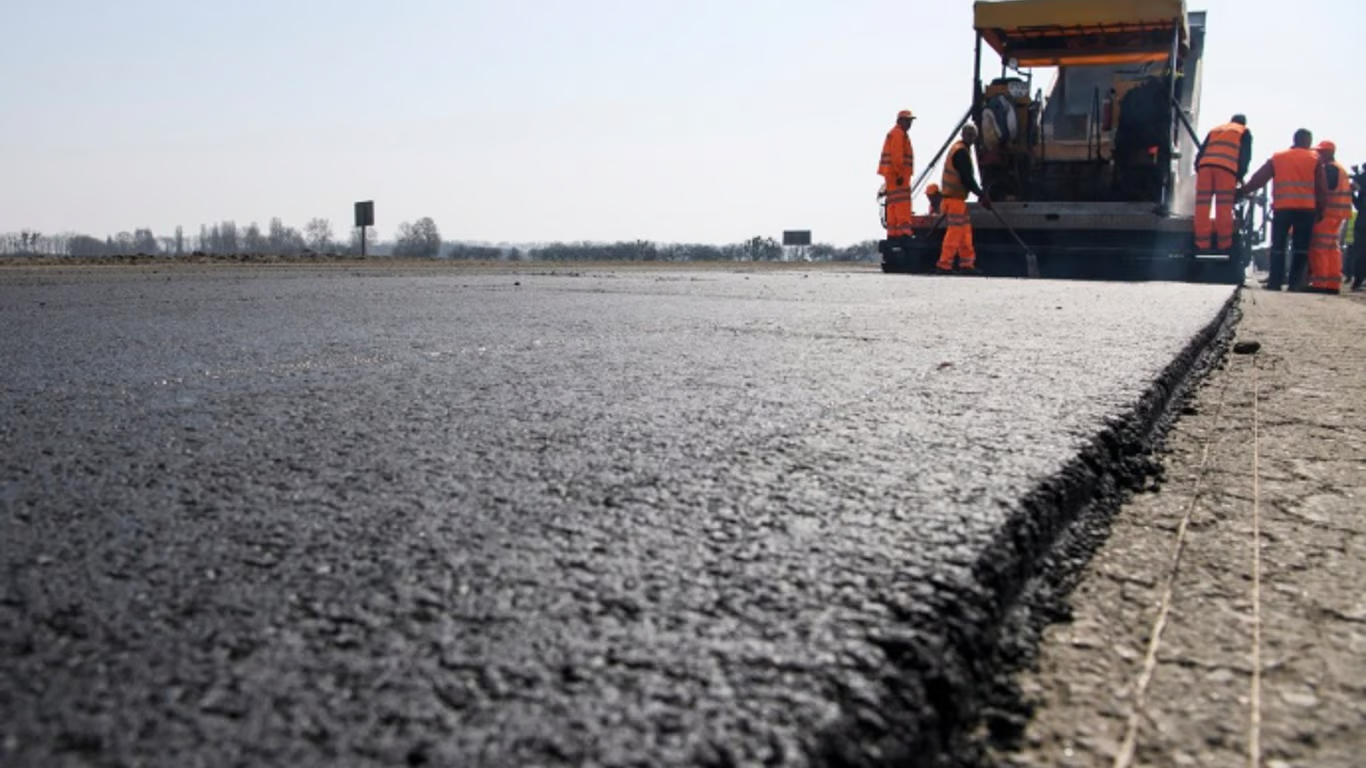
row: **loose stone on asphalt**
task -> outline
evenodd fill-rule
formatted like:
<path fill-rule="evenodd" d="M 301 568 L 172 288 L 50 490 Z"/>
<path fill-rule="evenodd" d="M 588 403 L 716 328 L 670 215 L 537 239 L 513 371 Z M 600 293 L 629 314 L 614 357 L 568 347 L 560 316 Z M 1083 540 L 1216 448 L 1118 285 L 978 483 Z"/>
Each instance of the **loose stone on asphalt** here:
<path fill-rule="evenodd" d="M 1184 376 L 1179 359 L 1222 323 L 1229 287 L 910 278 L 860 271 L 671 270 L 507 271 L 167 267 L 162 269 L 0 270 L 4 421 L 0 425 L 0 764 L 39 765 L 74 756 L 98 764 L 605 764 L 875 764 L 953 753 L 978 711 L 1006 607 L 1057 521 L 1022 500 L 1042 484 L 1068 491 L 1066 470 L 1100 433 L 1122 426 L 1161 374 Z"/>

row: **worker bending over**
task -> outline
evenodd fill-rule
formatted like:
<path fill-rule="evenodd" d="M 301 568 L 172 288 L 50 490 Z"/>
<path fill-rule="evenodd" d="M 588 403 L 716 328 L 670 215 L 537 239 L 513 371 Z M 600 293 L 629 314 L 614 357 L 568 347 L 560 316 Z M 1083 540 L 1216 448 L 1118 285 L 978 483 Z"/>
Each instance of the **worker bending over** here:
<path fill-rule="evenodd" d="M 942 195 L 938 184 L 930 183 L 926 189 L 926 195 L 929 205 L 930 215 L 937 215 L 941 213 Z"/>
<path fill-rule="evenodd" d="M 992 206 L 988 196 L 975 179 L 970 148 L 974 145 L 977 138 L 977 129 L 970 124 L 962 128 L 961 139 L 952 145 L 944 165 L 940 188 L 946 232 L 936 270 L 945 274 L 954 270 L 954 260 L 957 255 L 959 270 L 972 275 L 976 273 L 975 258 L 971 222 L 967 206 L 968 192 L 975 194 L 983 207 L 990 210 Z"/>
<path fill-rule="evenodd" d="M 1194 228 L 1196 249 L 1205 251 L 1217 248 L 1227 250 L 1233 246 L 1234 194 L 1237 184 L 1243 181 L 1250 166 L 1252 149 L 1252 134 L 1246 126 L 1246 116 L 1237 113 L 1228 122 L 1213 129 L 1209 132 L 1196 157 L 1197 189 Z M 1213 242 L 1211 236 L 1210 203 L 1214 206 Z"/>
<path fill-rule="evenodd" d="M 1327 198 L 1326 175 L 1317 154 L 1312 148 L 1312 131 L 1300 129 L 1295 132 L 1292 147 L 1275 153 L 1246 183 L 1237 189 L 1235 197 L 1243 197 L 1262 188 L 1274 180 L 1272 200 L 1273 215 L 1270 272 L 1266 286 L 1268 290 L 1280 291 L 1286 282 L 1287 245 L 1293 241 L 1293 250 L 1290 260 L 1289 282 L 1291 290 L 1300 290 L 1307 266 L 1308 254 L 1314 227 L 1325 208 Z"/>
<path fill-rule="evenodd" d="M 915 118 L 910 109 L 898 112 L 896 124 L 888 132 L 884 141 L 877 172 L 883 177 L 886 197 L 886 226 L 888 239 L 911 236 L 912 232 L 912 181 L 914 170 L 914 153 L 909 134 L 910 127 Z"/>
<path fill-rule="evenodd" d="M 1335 158 L 1336 147 L 1332 141 L 1320 141 L 1316 148 L 1324 170 L 1327 196 L 1323 214 L 1314 227 L 1308 258 L 1308 289 L 1312 292 L 1340 294 L 1342 281 L 1342 260 L 1341 237 L 1345 223 L 1351 218 L 1353 202 L 1350 177 L 1346 170 Z"/>

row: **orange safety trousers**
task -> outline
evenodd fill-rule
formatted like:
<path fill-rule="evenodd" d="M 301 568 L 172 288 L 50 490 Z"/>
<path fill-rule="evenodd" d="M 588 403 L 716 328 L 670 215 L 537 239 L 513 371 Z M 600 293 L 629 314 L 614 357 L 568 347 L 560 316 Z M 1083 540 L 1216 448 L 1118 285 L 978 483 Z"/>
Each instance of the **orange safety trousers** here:
<path fill-rule="evenodd" d="M 1223 168 L 1208 165 L 1199 169 L 1197 177 L 1197 189 L 1194 222 L 1195 244 L 1198 249 L 1212 249 L 1210 211 L 1212 200 L 1215 208 L 1213 231 L 1220 249 L 1232 248 L 1234 196 L 1236 181 L 1234 174 Z"/>
<path fill-rule="evenodd" d="M 1339 216 L 1326 215 L 1314 226 L 1308 258 L 1308 288 L 1315 290 L 1325 290 L 1337 293 L 1341 291 L 1342 275 L 1342 255 L 1339 244 L 1339 233 L 1344 219 Z"/>
<path fill-rule="evenodd" d="M 975 253 L 971 223 L 966 200 L 954 198 L 944 198 L 941 207 L 945 218 L 946 232 L 937 266 L 941 270 L 950 270 L 954 267 L 954 255 L 958 255 L 959 267 L 963 269 L 971 269 L 975 267 Z"/>
<path fill-rule="evenodd" d="M 886 226 L 888 238 L 912 235 L 912 223 L 913 219 L 911 182 L 910 178 L 904 178 L 901 186 L 895 185 L 896 177 L 892 176 L 884 176 L 886 191 Z"/>

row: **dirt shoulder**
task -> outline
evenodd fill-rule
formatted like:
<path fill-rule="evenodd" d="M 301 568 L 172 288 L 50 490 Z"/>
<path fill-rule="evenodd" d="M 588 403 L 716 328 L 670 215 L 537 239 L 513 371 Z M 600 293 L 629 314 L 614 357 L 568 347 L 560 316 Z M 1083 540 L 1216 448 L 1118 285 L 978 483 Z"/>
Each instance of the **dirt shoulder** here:
<path fill-rule="evenodd" d="M 1010 766 L 1360 766 L 1366 742 L 1366 295 L 1318 296 L 1245 290 L 1236 341 L 1261 343 L 1255 354 L 1234 354 L 1202 383 L 1194 401 L 1168 438 L 1163 489 L 1136 497 L 1117 514 L 1109 541 L 1094 558 L 1072 597 L 1072 619 L 1047 630 L 1036 668 L 1020 681 L 1036 708 L 1021 751 L 998 760 Z"/>

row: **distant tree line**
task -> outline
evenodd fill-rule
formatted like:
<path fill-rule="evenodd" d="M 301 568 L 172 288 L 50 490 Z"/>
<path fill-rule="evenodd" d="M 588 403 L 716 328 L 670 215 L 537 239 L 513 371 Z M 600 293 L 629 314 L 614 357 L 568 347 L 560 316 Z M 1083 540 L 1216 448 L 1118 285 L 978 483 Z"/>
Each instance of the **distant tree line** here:
<path fill-rule="evenodd" d="M 708 261 L 770 262 L 790 260 L 813 261 L 860 261 L 873 259 L 877 253 L 876 240 L 842 248 L 822 243 L 788 250 L 773 238 L 756 236 L 742 243 L 723 245 L 695 244 L 658 244 L 648 241 L 605 243 L 553 243 L 529 249 L 527 257 L 534 260 L 557 261 L 703 262 Z"/>
<path fill-rule="evenodd" d="M 366 256 L 496 261 L 768 262 L 789 261 L 864 261 L 876 258 L 876 241 L 868 241 L 844 248 L 823 244 L 787 249 L 772 238 L 757 236 L 736 245 L 662 244 L 640 240 L 614 243 L 562 242 L 524 246 L 491 245 L 444 241 L 433 218 L 427 217 L 400 224 L 392 241 L 368 241 L 365 247 Z M 330 220 L 314 217 L 300 231 L 273 217 L 264 229 L 254 222 L 242 228 L 232 220 L 202 226 L 191 236 L 178 226 L 171 236 L 158 236 L 149 229 L 136 229 L 101 238 L 79 233 L 48 234 L 30 230 L 0 234 L 0 255 L 16 257 L 63 257 L 84 258 L 115 257 L 266 256 L 293 257 L 310 255 L 357 256 L 361 253 L 360 230 L 355 228 L 344 242 L 337 240 Z"/>
<path fill-rule="evenodd" d="M 331 221 L 323 217 L 310 219 L 302 230 L 286 225 L 277 216 L 264 229 L 255 222 L 243 227 L 232 221 L 201 225 L 197 234 L 190 235 L 178 226 L 170 236 L 157 236 L 149 229 L 138 229 L 100 238 L 85 234 L 68 232 L 51 234 L 30 230 L 0 234 L 0 255 L 19 256 L 60 257 L 234 255 L 295 256 L 305 254 L 357 255 L 360 251 L 360 229 L 354 229 L 346 241 L 337 240 Z M 366 248 L 368 253 L 424 257 L 438 256 L 442 245 L 437 226 L 429 216 L 414 222 L 400 224 L 396 240 Z"/>

